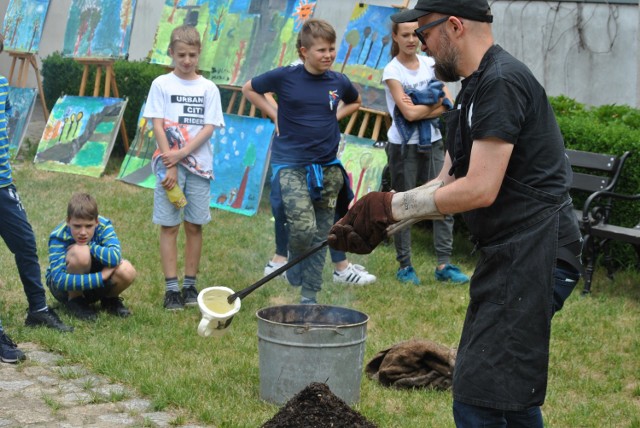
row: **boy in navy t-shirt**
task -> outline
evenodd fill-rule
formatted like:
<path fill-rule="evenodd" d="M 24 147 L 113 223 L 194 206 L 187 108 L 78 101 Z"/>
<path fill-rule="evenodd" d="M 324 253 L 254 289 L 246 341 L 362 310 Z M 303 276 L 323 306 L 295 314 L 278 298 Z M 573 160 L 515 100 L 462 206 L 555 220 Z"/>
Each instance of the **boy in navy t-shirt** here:
<path fill-rule="evenodd" d="M 273 173 L 271 191 L 271 200 L 275 210 L 281 210 L 289 226 L 289 259 L 293 259 L 326 239 L 328 232 L 336 217 L 336 209 L 341 217 L 352 197 L 344 169 L 336 157 L 340 138 L 339 120 L 355 112 L 360 107 L 360 97 L 356 89 L 346 76 L 330 69 L 336 57 L 335 43 L 336 35 L 332 26 L 324 20 L 310 19 L 303 26 L 299 34 L 297 46 L 300 56 L 305 59 L 303 64 L 278 68 L 255 77 L 244 85 L 243 94 L 258 108 L 270 117 L 276 125 L 276 135 L 273 142 L 271 158 Z M 316 304 L 316 293 L 322 289 L 322 271 L 326 254 L 324 250 L 317 252 L 289 270 L 287 274 L 288 281 L 295 286 L 301 286 L 301 303 Z M 270 92 L 276 94 L 278 101 L 277 108 L 272 105 L 264 95 Z"/>

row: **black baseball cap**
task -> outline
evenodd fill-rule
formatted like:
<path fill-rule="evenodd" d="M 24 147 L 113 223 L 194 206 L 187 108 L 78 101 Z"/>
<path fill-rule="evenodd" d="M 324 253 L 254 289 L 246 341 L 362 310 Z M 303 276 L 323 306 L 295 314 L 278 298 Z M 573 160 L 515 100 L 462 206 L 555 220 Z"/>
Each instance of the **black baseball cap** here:
<path fill-rule="evenodd" d="M 465 18 L 476 21 L 492 23 L 493 17 L 490 13 L 490 8 L 486 0 L 419 0 L 413 10 L 412 8 L 398 13 L 391 16 L 391 20 L 396 23 L 400 23 L 417 21 L 421 17 L 431 13 L 438 13 Z"/>

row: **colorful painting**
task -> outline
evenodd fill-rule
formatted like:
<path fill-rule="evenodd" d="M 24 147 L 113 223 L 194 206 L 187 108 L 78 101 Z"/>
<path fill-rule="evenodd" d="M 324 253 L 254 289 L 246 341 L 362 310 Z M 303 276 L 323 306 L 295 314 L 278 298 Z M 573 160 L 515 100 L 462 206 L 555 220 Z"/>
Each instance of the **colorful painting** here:
<path fill-rule="evenodd" d="M 362 106 L 381 111 L 386 111 L 386 106 L 382 76 L 383 70 L 387 63 L 391 60 L 390 51 L 392 43 L 392 33 L 390 16 L 398 12 L 396 8 L 369 5 L 359 2 L 354 9 L 340 45 L 334 66 L 334 70 L 340 71 L 347 75 L 360 91 L 362 98 Z"/>
<path fill-rule="evenodd" d="M 382 171 L 387 162 L 387 156 L 384 148 L 376 144 L 373 140 L 354 136 L 342 133 L 338 156 L 347 172 L 354 195 L 353 204 L 360 198 L 372 191 L 379 191 L 381 185 Z"/>
<path fill-rule="evenodd" d="M 304 22 L 312 16 L 317 2 L 310 0 L 232 0 L 230 4 L 209 78 L 219 84 L 242 86 L 246 81 L 257 75 L 277 67 L 289 64 L 299 58 L 295 47 L 298 33 Z"/>
<path fill-rule="evenodd" d="M 67 21 L 62 55 L 77 58 L 121 58 L 126 56 L 128 52 L 136 4 L 136 0 L 72 0 Z"/>
<path fill-rule="evenodd" d="M 49 5 L 49 0 L 10 0 L 6 11 L 3 28 L 4 44 L 4 50 L 12 52 L 37 53 Z"/>
<path fill-rule="evenodd" d="M 155 188 L 155 177 L 152 171 L 151 164 L 152 156 L 156 148 L 156 142 L 154 136 L 152 122 L 143 117 L 145 103 L 142 104 L 138 118 L 138 124 L 135 136 L 133 140 L 122 164 L 117 179 L 128 183 L 146 188 Z"/>
<path fill-rule="evenodd" d="M 212 69 L 218 43 L 221 34 L 224 30 L 226 17 L 228 13 L 230 0 L 165 0 L 161 17 L 156 33 L 151 55 L 150 62 L 167 66 L 172 66 L 172 59 L 168 55 L 168 50 L 171 33 L 175 27 L 182 25 L 189 25 L 194 27 L 200 32 L 202 49 L 198 65 L 200 69 L 208 71 Z"/>
<path fill-rule="evenodd" d="M 86 97 L 74 96 L 63 96 L 58 99 L 51 112 L 36 153 L 35 162 L 37 168 L 52 171 L 57 171 L 97 177 L 101 177 L 114 145 L 127 101 L 119 98 Z"/>
<path fill-rule="evenodd" d="M 9 153 L 11 158 L 15 157 L 19 151 L 21 143 L 25 136 L 30 119 L 32 115 L 36 99 L 37 92 L 35 88 L 18 88 L 9 86 L 9 95 L 8 95 L 12 110 L 11 114 L 7 119 L 7 123 L 9 142 Z"/>
<path fill-rule="evenodd" d="M 249 216 L 255 215 L 258 209 L 265 180 L 270 154 L 270 147 L 275 125 L 268 119 L 257 118 L 225 114 L 225 128 L 216 129 L 211 140 L 214 154 L 214 162 L 213 169 L 215 178 L 211 183 L 211 207 L 217 208 Z"/>

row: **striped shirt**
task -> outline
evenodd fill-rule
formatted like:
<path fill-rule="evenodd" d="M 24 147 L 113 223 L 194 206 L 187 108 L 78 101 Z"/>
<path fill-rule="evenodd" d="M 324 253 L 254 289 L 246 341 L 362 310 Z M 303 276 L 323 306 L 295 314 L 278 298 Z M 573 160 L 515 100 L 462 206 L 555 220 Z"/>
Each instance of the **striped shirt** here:
<path fill-rule="evenodd" d="M 9 87 L 7 79 L 3 76 L 0 76 L 0 188 L 8 186 L 12 183 L 12 176 L 11 167 L 9 161 L 9 142 L 7 124 L 7 115 L 11 113 L 11 106 L 8 99 Z"/>
<path fill-rule="evenodd" d="M 101 272 L 97 272 L 85 274 L 73 274 L 67 273 L 66 264 L 66 254 L 69 247 L 75 243 L 69 227 L 65 221 L 54 229 L 49 238 L 49 266 L 46 272 L 46 279 L 49 286 L 60 291 L 82 291 L 105 287 Z M 99 216 L 94 235 L 88 244 L 91 256 L 105 267 L 113 267 L 119 265 L 122 259 L 120 243 L 110 220 L 104 217 Z"/>

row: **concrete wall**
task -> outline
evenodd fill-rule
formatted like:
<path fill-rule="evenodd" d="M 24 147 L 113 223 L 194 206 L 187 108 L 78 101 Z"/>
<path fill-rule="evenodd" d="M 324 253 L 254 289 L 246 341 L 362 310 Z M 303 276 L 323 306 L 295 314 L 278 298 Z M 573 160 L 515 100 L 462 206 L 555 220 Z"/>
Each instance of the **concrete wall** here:
<path fill-rule="evenodd" d="M 640 108 L 640 60 L 638 53 L 640 18 L 637 5 L 528 1 L 495 1 L 490 4 L 495 18 L 493 26 L 495 41 L 529 66 L 550 95 L 566 95 L 581 102 L 593 105 L 610 104 L 625 104 Z M 162 0 L 138 0 L 130 49 L 130 60 L 145 59 L 152 46 L 156 28 L 160 18 Z M 38 56 L 44 58 L 53 52 L 61 50 L 71 0 L 51 0 Z M 351 11 L 358 2 L 353 0 L 317 0 L 316 17 L 326 19 L 334 25 L 340 39 L 348 22 Z M 8 76 L 11 64 L 11 58 L 5 53 L 0 56 L 0 73 Z M 400 0 L 368 0 L 367 4 L 389 6 L 403 2 Z M 9 0 L 0 0 L 0 16 L 4 16 Z M 30 72 L 29 85 L 35 87 L 34 73 Z M 414 5 L 416 1 L 410 0 L 410 7 Z M 455 93 L 457 86 L 453 84 L 452 89 Z"/>

